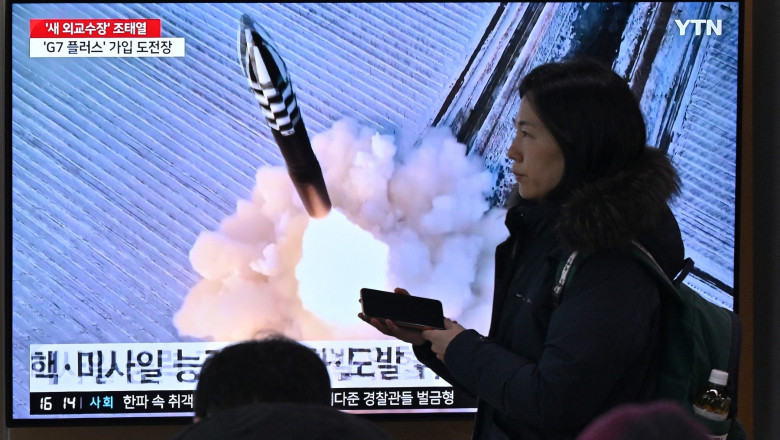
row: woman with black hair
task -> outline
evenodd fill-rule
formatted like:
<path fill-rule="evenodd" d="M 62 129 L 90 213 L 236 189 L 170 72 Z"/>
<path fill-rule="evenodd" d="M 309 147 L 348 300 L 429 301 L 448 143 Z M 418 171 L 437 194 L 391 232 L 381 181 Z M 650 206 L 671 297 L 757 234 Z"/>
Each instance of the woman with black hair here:
<path fill-rule="evenodd" d="M 670 278 L 683 267 L 684 249 L 679 228 L 667 203 L 679 190 L 679 178 L 664 152 L 646 146 L 646 128 L 639 104 L 625 81 L 611 69 L 593 61 L 579 59 L 537 66 L 525 76 L 520 86 L 521 105 L 515 121 L 516 135 L 507 153 L 517 182 L 510 199 L 505 223 L 510 237 L 497 247 L 492 322 L 486 337 L 446 319 L 444 330 L 415 331 L 373 318 L 367 321 L 382 332 L 413 344 L 417 358 L 457 387 L 466 390 L 480 399 L 473 438 L 478 439 L 573 439 L 595 418 L 620 404 L 651 400 L 657 376 L 660 292 L 654 278 L 629 253 L 634 239 L 650 251 Z M 552 295 L 557 267 L 575 250 L 587 255 L 560 300 Z"/>

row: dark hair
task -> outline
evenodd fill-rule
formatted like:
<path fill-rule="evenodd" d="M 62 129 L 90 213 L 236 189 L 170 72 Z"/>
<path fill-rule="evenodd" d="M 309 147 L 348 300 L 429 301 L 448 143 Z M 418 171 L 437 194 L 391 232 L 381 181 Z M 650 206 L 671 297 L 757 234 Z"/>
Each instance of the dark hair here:
<path fill-rule="evenodd" d="M 330 379 L 325 364 L 311 349 L 291 339 L 281 336 L 275 336 L 261 340 L 247 341 L 228 346 L 208 358 L 203 364 L 194 397 L 195 416 L 204 418 L 227 409 L 254 403 L 267 402 L 285 402 L 330 405 Z"/>
<path fill-rule="evenodd" d="M 283 403 L 257 403 L 225 411 L 191 425 L 169 439 L 172 440 L 308 440 L 390 440 L 389 435 L 374 423 L 367 419 L 354 414 L 350 414 L 328 406 L 307 404 Z"/>
<path fill-rule="evenodd" d="M 646 145 L 646 126 L 637 100 L 625 80 L 607 66 L 586 58 L 577 58 L 564 61 L 549 63 L 537 66 L 524 77 L 519 88 L 520 96 L 526 99 L 560 146 L 564 157 L 564 172 L 560 184 L 546 197 L 552 199 L 561 198 L 578 186 L 614 174 L 631 166 L 642 153 Z"/>

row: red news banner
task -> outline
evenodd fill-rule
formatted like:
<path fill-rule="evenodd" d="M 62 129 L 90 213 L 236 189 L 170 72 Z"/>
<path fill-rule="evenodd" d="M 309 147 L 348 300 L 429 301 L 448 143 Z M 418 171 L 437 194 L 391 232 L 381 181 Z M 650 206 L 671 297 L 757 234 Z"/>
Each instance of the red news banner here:
<path fill-rule="evenodd" d="M 161 38 L 162 23 L 160 19 L 30 19 L 30 57 L 183 57 L 185 49 L 184 38 Z"/>
<path fill-rule="evenodd" d="M 161 38 L 161 19 L 30 19 L 30 38 L 93 38 L 97 37 L 104 38 Z"/>

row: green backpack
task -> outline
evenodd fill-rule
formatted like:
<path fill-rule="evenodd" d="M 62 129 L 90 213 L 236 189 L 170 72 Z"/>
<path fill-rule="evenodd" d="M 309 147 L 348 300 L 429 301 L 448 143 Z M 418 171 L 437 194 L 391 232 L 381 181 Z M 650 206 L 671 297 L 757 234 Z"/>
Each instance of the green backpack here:
<path fill-rule="evenodd" d="M 727 389 L 732 399 L 729 416 L 725 421 L 716 422 L 695 416 L 715 434 L 728 434 L 728 440 L 746 440 L 746 435 L 737 417 L 738 375 L 741 339 L 741 327 L 739 318 L 734 312 L 709 302 L 682 282 L 693 267 L 693 261 L 687 257 L 682 273 L 674 280 L 669 279 L 649 252 L 635 241 L 631 253 L 656 279 L 662 290 L 661 300 L 660 369 L 656 393 L 657 399 L 673 399 L 692 411 L 692 403 L 697 392 L 707 385 L 712 368 L 730 373 Z M 578 263 L 587 257 L 574 252 L 558 267 L 557 280 L 553 293 L 557 305 L 565 288 L 576 271 Z"/>

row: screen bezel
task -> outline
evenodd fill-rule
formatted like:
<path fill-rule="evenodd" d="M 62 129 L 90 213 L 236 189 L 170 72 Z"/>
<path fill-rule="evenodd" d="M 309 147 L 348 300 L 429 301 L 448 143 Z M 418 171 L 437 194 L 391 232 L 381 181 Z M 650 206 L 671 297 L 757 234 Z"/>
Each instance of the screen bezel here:
<path fill-rule="evenodd" d="M 740 236 L 746 220 L 742 211 L 742 199 L 744 191 L 742 184 L 744 144 L 743 121 L 744 106 L 743 77 L 745 58 L 744 36 L 745 28 L 745 1 L 737 0 L 739 10 L 738 95 L 737 110 L 736 201 L 734 269 L 734 311 L 739 312 L 738 308 L 741 303 L 740 274 L 742 273 L 740 261 L 745 250 L 741 248 Z M 11 406 L 6 404 L 5 413 L 7 426 L 12 427 L 35 426 L 85 426 L 189 424 L 191 417 L 131 417 L 109 418 L 41 419 L 14 419 Z M 10 38 L 11 20 L 10 9 L 13 3 L 35 3 L 37 2 L 3 0 L 3 22 L 7 31 L 3 34 L 4 45 L 3 87 L 6 98 L 3 103 L 3 156 L 4 164 L 2 173 L 5 195 L 11 191 L 11 176 L 6 167 L 11 162 L 11 132 L 10 128 L 11 118 L 10 104 L 11 88 Z M 3 383 L 6 388 L 5 402 L 10 402 L 12 390 L 10 385 L 12 378 L 11 364 L 6 353 L 12 345 L 11 320 L 5 317 L 11 311 L 10 278 L 12 267 L 10 244 L 7 238 L 11 236 L 11 207 L 7 196 L 3 212 L 3 223 L 4 235 L 3 239 L 4 283 L 3 302 L 5 309 L 2 319 L 5 333 L 3 354 L 5 379 Z M 388 413 L 360 415 L 378 420 L 398 420 L 403 419 L 436 420 L 469 419 L 473 417 L 473 413 L 409 413 L 399 414 Z"/>

